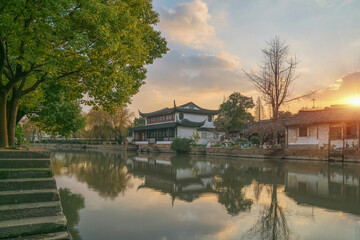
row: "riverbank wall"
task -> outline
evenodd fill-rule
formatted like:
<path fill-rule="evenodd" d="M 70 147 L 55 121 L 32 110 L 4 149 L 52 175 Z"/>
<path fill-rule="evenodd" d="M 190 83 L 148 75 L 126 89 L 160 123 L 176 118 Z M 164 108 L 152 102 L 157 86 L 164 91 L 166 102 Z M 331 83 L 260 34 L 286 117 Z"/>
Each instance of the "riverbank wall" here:
<path fill-rule="evenodd" d="M 67 221 L 64 215 L 60 201 L 60 197 L 53 174 L 50 163 L 50 152 L 43 149 L 30 149 L 26 150 L 0 150 L 0 239 L 65 239 L 72 239 L 67 227 Z"/>
<path fill-rule="evenodd" d="M 104 150 L 117 151 L 137 151 L 138 149 L 138 145 L 128 144 L 130 145 L 111 145 L 103 144 L 99 145 L 91 144 L 65 144 L 61 143 L 57 144 L 51 143 L 35 143 L 30 145 L 37 148 L 44 148 L 48 150 L 82 150 L 86 149 L 91 150 L 91 149 L 96 150 L 100 150 L 100 151 Z"/>
<path fill-rule="evenodd" d="M 329 155 L 330 152 L 326 149 L 305 149 L 293 148 L 271 149 L 245 149 L 237 147 L 212 147 L 208 148 L 202 147 L 192 147 L 189 154 L 196 155 L 223 156 L 245 158 L 268 159 L 304 160 L 319 161 L 350 162 L 360 163 L 360 149 L 345 149 L 341 152 L 342 154 L 337 156 Z M 147 144 L 137 145 L 131 144 L 127 145 L 92 145 L 70 144 L 33 144 L 37 147 L 42 147 L 51 150 L 77 150 L 84 149 L 105 151 L 103 150 L 124 151 L 133 151 L 153 153 L 169 153 L 176 154 L 176 152 L 170 149 L 170 144 Z"/>

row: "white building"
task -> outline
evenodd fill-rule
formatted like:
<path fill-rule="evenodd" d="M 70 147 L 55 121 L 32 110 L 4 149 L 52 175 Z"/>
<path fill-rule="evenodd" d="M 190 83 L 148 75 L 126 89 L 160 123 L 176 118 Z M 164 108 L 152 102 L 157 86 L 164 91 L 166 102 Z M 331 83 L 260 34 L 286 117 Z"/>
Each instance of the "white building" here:
<path fill-rule="evenodd" d="M 143 113 L 139 111 L 140 116 L 145 118 L 145 125 L 133 127 L 134 142 L 139 144 L 144 143 L 169 143 L 175 138 L 193 138 L 196 134 L 201 138 L 197 140 L 197 144 L 206 144 L 209 142 L 215 142 L 220 140 L 224 135 L 224 133 L 218 132 L 215 131 L 215 127 L 213 123 L 214 117 L 218 114 L 218 110 L 211 110 L 202 108 L 191 102 L 185 104 L 177 107 L 174 101 L 174 107 L 170 108 L 164 108 L 160 110 L 148 113 Z"/>

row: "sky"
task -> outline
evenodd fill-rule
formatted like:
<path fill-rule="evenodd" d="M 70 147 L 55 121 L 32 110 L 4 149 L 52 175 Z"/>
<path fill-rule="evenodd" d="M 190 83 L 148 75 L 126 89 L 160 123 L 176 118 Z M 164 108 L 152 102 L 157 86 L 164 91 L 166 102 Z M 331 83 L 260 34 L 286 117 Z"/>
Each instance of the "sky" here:
<path fill-rule="evenodd" d="M 153 64 L 148 66 L 146 83 L 133 98 L 129 107 L 138 117 L 138 111 L 149 112 L 172 106 L 174 99 L 179 106 L 190 101 L 204 108 L 215 109 L 234 91 L 256 99 L 260 94 L 245 75 L 244 71 L 256 70 L 263 59 L 261 49 L 267 48 L 267 42 L 275 36 L 289 44 L 289 54 L 300 60 L 297 70 L 299 76 L 292 88 L 292 97 L 296 97 L 316 90 L 316 94 L 308 98 L 291 102 L 283 106 L 282 110 L 295 112 L 304 107 L 311 107 L 315 98 L 315 107 L 324 107 L 333 104 L 341 104 L 349 102 L 349 100 L 360 96 L 360 0 L 195 0 L 191 1 L 153 0 L 153 9 L 159 13 L 160 21 L 156 27 L 166 39 L 170 50 Z"/>

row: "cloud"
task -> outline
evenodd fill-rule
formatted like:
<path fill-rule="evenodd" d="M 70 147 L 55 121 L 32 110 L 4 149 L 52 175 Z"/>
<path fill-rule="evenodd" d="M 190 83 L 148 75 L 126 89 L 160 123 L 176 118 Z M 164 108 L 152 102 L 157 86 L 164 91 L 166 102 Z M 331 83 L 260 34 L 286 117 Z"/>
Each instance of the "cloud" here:
<path fill-rule="evenodd" d="M 216 55 L 205 54 L 189 55 L 180 54 L 178 51 L 171 51 L 157 64 L 149 67 L 148 80 L 147 79 L 148 84 L 166 89 L 174 89 L 176 86 L 177 91 L 196 92 L 196 93 L 217 90 L 227 90 L 232 89 L 240 84 L 244 77 L 241 71 L 241 66 L 237 57 L 223 51 Z"/>
<path fill-rule="evenodd" d="M 334 103 L 346 103 L 345 100 L 351 97 L 358 96 L 360 96 L 360 71 L 355 71 L 357 72 L 350 73 L 335 81 L 337 82 L 334 83 L 329 85 L 326 89 L 319 91 L 319 92 L 316 97 L 318 100 L 323 101 Z"/>
<path fill-rule="evenodd" d="M 139 109 L 144 112 L 151 111 L 165 107 L 171 106 L 173 99 L 179 104 L 189 101 L 193 101 L 201 106 L 213 109 L 217 109 L 222 102 L 223 98 L 236 91 L 240 91 L 243 95 L 254 95 L 254 89 L 250 81 L 244 75 L 241 70 L 241 65 L 238 58 L 225 51 L 215 55 L 207 54 L 202 54 L 184 55 L 177 51 L 172 50 L 155 64 L 148 67 L 148 77 L 145 84 L 141 89 L 139 93 L 133 98 L 132 110 L 135 112 Z"/>
<path fill-rule="evenodd" d="M 216 37 L 215 29 L 208 22 L 211 17 L 209 13 L 207 4 L 201 0 L 195 0 L 194 2 L 182 3 L 173 9 L 168 10 L 164 9 L 160 9 L 160 21 L 159 25 L 161 30 L 166 34 L 166 36 L 170 41 L 183 43 L 185 45 L 193 48 L 200 49 L 206 46 L 219 47 L 223 44 Z"/>

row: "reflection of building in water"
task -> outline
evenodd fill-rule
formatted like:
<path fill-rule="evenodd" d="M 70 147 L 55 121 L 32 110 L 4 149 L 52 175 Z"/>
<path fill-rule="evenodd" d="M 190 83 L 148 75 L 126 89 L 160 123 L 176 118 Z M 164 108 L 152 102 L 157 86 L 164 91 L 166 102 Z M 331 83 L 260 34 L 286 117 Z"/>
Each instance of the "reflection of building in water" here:
<path fill-rule="evenodd" d="M 360 186 L 359 182 L 360 176 L 356 169 L 337 168 L 325 165 L 314 166 L 313 170 L 309 172 L 309 168 L 301 168 L 301 165 L 297 164 L 297 169 L 290 165 L 287 169 L 285 180 L 285 191 L 287 195 L 301 204 L 307 204 L 334 210 L 338 210 L 348 212 L 359 215 L 360 213 Z"/>
<path fill-rule="evenodd" d="M 152 158 L 135 157 L 127 162 L 128 171 L 136 176 L 143 177 L 145 181 L 139 188 L 151 188 L 171 195 L 173 201 L 177 198 L 185 201 L 190 202 L 201 196 L 201 194 L 213 192 L 212 186 L 214 178 L 214 170 L 212 166 L 209 162 L 197 162 L 189 163 L 185 166 L 174 167 L 170 160 L 160 160 Z"/>

